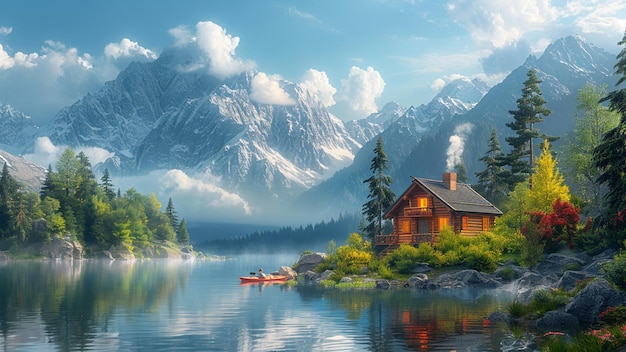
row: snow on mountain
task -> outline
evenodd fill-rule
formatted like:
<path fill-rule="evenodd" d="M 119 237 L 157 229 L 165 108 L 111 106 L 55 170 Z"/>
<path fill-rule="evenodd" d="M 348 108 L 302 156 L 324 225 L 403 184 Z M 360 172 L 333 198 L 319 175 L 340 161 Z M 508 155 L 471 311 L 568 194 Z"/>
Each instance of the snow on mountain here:
<path fill-rule="evenodd" d="M 461 78 L 450 82 L 429 103 L 406 109 L 401 115 L 388 119 L 388 125 L 379 135 L 369 139 L 356 155 L 353 164 L 337 173 L 331 178 L 312 188 L 297 198 L 296 203 L 301 204 L 308 204 L 307 209 L 319 209 L 323 212 L 329 211 L 329 213 L 318 215 L 322 217 L 332 215 L 333 212 L 357 210 L 367 197 L 367 188 L 363 186 L 362 181 L 371 176 L 370 163 L 378 136 L 383 139 L 384 148 L 388 156 L 390 170 L 394 171 L 401 168 L 405 159 L 424 137 L 436 132 L 440 126 L 473 108 L 488 91 L 489 87 L 486 83 L 478 79 L 470 80 L 465 78 Z"/>
<path fill-rule="evenodd" d="M 44 180 L 46 176 L 47 171 L 44 167 L 35 164 L 21 157 L 12 154 L 4 150 L 0 150 L 0 170 L 6 163 L 10 175 L 26 190 L 39 193 Z"/>
<path fill-rule="evenodd" d="M 156 169 L 181 169 L 188 173 L 209 175 L 220 187 L 255 198 L 296 194 L 331 176 L 338 169 L 349 165 L 361 144 L 351 137 L 341 121 L 330 114 L 317 97 L 304 88 L 291 82 L 280 81 L 280 87 L 295 101 L 293 105 L 258 104 L 251 98 L 252 82 L 255 72 L 249 72 L 227 79 L 221 80 L 199 71 L 183 71 L 179 69 L 186 57 L 173 50 L 163 53 L 159 59 L 151 63 L 133 63 L 113 81 L 109 82 L 97 93 L 91 94 L 59 112 L 49 128 L 49 136 L 54 143 L 73 147 L 86 146 L 103 148 L 116 154 L 99 167 L 108 167 L 113 175 L 144 174 Z"/>
<path fill-rule="evenodd" d="M 0 147 L 10 152 L 17 153 L 21 151 L 26 145 L 27 141 L 29 142 L 33 140 L 38 131 L 38 127 L 34 123 L 31 118 L 31 117 L 16 109 L 9 105 L 0 105 Z"/>

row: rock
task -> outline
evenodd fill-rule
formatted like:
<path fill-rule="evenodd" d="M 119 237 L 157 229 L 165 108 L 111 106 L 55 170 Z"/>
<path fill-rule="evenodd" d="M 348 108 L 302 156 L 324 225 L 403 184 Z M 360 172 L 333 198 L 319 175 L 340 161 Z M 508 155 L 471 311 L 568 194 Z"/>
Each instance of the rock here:
<path fill-rule="evenodd" d="M 106 251 L 101 251 L 103 252 L 96 253 L 95 258 L 102 259 L 107 259 L 112 261 L 116 260 L 115 259 L 110 251 L 104 250 Z"/>
<path fill-rule="evenodd" d="M 302 255 L 294 267 L 298 273 L 304 273 L 310 270 L 314 270 L 317 266 L 323 263 L 326 259 L 326 255 L 323 253 L 311 253 Z"/>
<path fill-rule="evenodd" d="M 524 268 L 518 266 L 512 265 L 508 265 L 497 268 L 493 275 L 497 278 L 500 278 L 502 281 L 507 282 L 521 278 L 528 270 Z"/>
<path fill-rule="evenodd" d="M 543 290 L 552 288 L 555 284 L 556 278 L 552 275 L 545 277 L 533 271 L 529 271 L 524 273 L 520 279 L 516 280 L 515 285 L 516 290 L 517 294 L 516 300 L 521 303 L 528 304 L 531 300 L 534 292 L 539 290 Z"/>
<path fill-rule="evenodd" d="M 352 283 L 353 281 L 354 280 L 350 277 L 343 277 L 340 279 L 340 283 Z"/>
<path fill-rule="evenodd" d="M 189 248 L 190 247 L 185 246 L 180 249 L 182 253 L 190 254 L 194 252 Z"/>
<path fill-rule="evenodd" d="M 594 276 L 586 273 L 582 271 L 575 271 L 567 270 L 562 276 L 557 283 L 556 287 L 563 290 L 570 291 L 576 287 L 578 283 L 594 277 Z"/>
<path fill-rule="evenodd" d="M 40 249 L 40 255 L 47 258 L 54 259 L 68 259 L 72 260 L 75 259 L 79 260 L 82 259 L 83 251 L 82 245 L 78 241 L 73 239 L 69 236 L 63 237 L 58 236 L 54 236 L 50 242 L 42 245 Z"/>
<path fill-rule="evenodd" d="M 495 288 L 501 286 L 501 283 L 492 276 L 472 269 L 468 269 L 452 273 L 447 273 L 430 280 L 426 284 L 426 288 L 430 289 L 451 288 L 478 287 L 483 288 Z"/>
<path fill-rule="evenodd" d="M 10 260 L 9 252 L 7 251 L 0 251 L 0 261 L 6 261 Z"/>
<path fill-rule="evenodd" d="M 313 271 L 309 270 L 303 274 L 306 280 L 309 281 L 314 281 L 318 279 L 319 278 L 319 274 Z"/>
<path fill-rule="evenodd" d="M 380 280 L 376 280 L 376 288 L 379 289 L 389 289 L 391 285 L 389 281 L 387 280 L 382 279 Z"/>
<path fill-rule="evenodd" d="M 491 313 L 487 316 L 487 318 L 490 322 L 499 323 L 497 322 L 509 323 L 513 321 L 511 314 L 504 312 L 500 311 L 496 311 Z"/>
<path fill-rule="evenodd" d="M 331 270 L 326 270 L 320 274 L 319 279 L 320 280 L 325 280 L 329 279 L 329 278 L 333 273 L 333 271 Z"/>
<path fill-rule="evenodd" d="M 412 273 L 425 273 L 430 272 L 433 270 L 429 265 L 428 263 L 416 263 L 414 267 L 411 270 Z"/>
<path fill-rule="evenodd" d="M 573 270 L 577 270 L 581 269 L 586 265 L 585 261 L 579 258 L 558 253 L 551 253 L 546 256 L 535 268 L 539 273 L 546 276 L 554 272 L 558 277 L 567 269 Z"/>
<path fill-rule="evenodd" d="M 617 291 L 611 286 L 609 282 L 601 278 L 591 282 L 574 297 L 571 302 L 566 305 L 565 312 L 575 316 L 583 327 L 588 327 L 596 322 L 598 315 L 609 307 L 622 305 L 626 303 L 626 298 L 623 293 Z"/>
<path fill-rule="evenodd" d="M 428 281 L 428 276 L 425 274 L 421 273 L 419 274 L 413 275 L 413 276 L 409 278 L 404 282 L 403 286 L 409 288 L 418 288 L 424 286 L 427 281 Z"/>
<path fill-rule="evenodd" d="M 280 266 L 279 271 L 279 275 L 287 275 L 289 280 L 293 280 L 297 278 L 297 273 L 291 267 L 287 266 Z"/>
<path fill-rule="evenodd" d="M 561 311 L 549 311 L 536 321 L 536 326 L 543 332 L 554 331 L 565 332 L 569 334 L 576 333 L 579 329 L 579 321 L 574 315 Z"/>

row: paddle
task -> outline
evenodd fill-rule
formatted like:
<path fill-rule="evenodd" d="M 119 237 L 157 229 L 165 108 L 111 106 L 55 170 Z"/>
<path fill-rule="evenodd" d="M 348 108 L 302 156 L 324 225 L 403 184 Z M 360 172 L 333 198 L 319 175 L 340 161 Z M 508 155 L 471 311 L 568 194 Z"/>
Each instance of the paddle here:
<path fill-rule="evenodd" d="M 256 272 L 251 272 L 248 274 L 252 275 L 256 275 Z"/>

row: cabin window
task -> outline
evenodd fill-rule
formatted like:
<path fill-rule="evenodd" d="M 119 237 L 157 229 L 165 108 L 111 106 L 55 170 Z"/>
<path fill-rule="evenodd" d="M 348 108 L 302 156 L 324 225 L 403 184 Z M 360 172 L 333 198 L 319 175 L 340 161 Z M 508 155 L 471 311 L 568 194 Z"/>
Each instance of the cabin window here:
<path fill-rule="evenodd" d="M 444 228 L 449 227 L 449 218 L 447 217 L 440 217 L 439 220 L 439 231 L 442 231 Z"/>
<path fill-rule="evenodd" d="M 465 215 L 461 217 L 462 223 L 462 230 L 466 230 L 469 229 L 469 216 Z"/>
<path fill-rule="evenodd" d="M 418 208 L 422 208 L 424 209 L 428 207 L 428 198 L 426 197 L 418 197 L 417 200 L 417 206 Z"/>
<path fill-rule="evenodd" d="M 491 225 L 490 217 L 488 216 L 483 216 L 482 221 L 482 229 L 483 231 L 487 231 L 490 229 Z"/>
<path fill-rule="evenodd" d="M 408 220 L 402 220 L 401 223 L 401 233 L 410 233 L 410 221 Z"/>

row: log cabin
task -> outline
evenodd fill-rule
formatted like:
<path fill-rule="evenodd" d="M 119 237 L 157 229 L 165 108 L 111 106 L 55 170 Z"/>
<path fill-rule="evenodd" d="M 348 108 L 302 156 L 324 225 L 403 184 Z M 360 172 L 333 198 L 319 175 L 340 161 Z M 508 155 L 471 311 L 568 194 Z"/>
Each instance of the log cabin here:
<path fill-rule="evenodd" d="M 393 233 L 386 235 L 379 235 L 375 237 L 375 244 L 381 258 L 396 249 L 401 244 L 408 244 L 416 246 L 423 242 L 435 244 L 442 228 L 449 227 L 456 233 L 465 236 L 475 236 L 479 233 L 490 229 L 494 224 L 496 218 L 503 213 L 473 189 L 467 184 L 457 182 L 457 173 L 447 172 L 443 174 L 442 180 L 435 180 L 412 177 L 412 183 L 384 215 L 384 219 L 391 219 L 393 223 Z"/>

